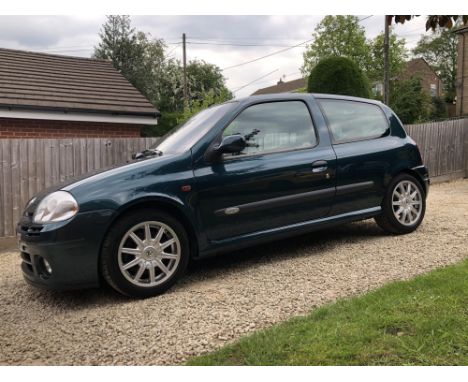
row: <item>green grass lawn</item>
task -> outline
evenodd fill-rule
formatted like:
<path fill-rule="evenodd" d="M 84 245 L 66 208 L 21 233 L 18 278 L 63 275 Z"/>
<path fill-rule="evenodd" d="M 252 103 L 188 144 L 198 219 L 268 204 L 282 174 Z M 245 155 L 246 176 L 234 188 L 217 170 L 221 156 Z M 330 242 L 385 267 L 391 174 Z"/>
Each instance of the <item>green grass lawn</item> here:
<path fill-rule="evenodd" d="M 188 365 L 468 365 L 468 259 L 458 264 L 440 269 L 405 282 L 396 282 L 363 296 L 344 300 L 318 309 L 306 316 L 295 318 L 244 338 L 215 352 L 189 360 Z"/>

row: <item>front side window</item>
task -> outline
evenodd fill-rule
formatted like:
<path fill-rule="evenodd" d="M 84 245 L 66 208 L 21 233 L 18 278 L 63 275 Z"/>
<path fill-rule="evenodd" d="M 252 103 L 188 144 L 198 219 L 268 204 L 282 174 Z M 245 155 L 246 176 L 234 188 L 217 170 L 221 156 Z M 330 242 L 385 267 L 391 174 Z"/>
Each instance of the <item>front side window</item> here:
<path fill-rule="evenodd" d="M 237 155 L 251 155 L 278 151 L 291 150 L 315 146 L 317 141 L 310 114 L 306 105 L 301 101 L 288 101 L 284 102 L 276 102 L 264 103 L 251 106 L 244 110 L 236 118 L 223 132 L 223 137 L 236 134 L 241 134 L 247 142 L 247 146 L 244 151 Z"/>
<path fill-rule="evenodd" d="M 370 139 L 380 137 L 386 135 L 389 130 L 389 123 L 380 107 L 373 104 L 363 102 L 331 99 L 321 99 L 319 102 L 326 117 L 335 142 L 337 143 L 358 140 Z"/>

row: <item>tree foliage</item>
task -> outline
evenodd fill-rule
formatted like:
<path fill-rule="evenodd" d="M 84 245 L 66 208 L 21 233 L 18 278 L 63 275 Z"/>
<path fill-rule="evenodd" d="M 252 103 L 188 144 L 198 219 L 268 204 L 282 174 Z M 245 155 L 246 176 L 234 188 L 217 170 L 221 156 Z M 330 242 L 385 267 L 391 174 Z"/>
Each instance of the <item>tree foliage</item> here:
<path fill-rule="evenodd" d="M 333 56 L 340 56 L 349 58 L 356 62 L 370 80 L 375 81 L 381 81 L 383 78 L 383 70 L 384 64 L 383 55 L 384 35 L 382 33 L 372 40 L 365 39 L 365 29 L 359 25 L 357 16 L 326 16 L 317 26 L 313 35 L 315 39 L 314 43 L 310 44 L 304 54 L 304 63 L 301 69 L 304 75 L 308 75 L 316 64 L 322 59 Z M 408 57 L 408 53 L 406 48 L 404 39 L 399 39 L 395 34 L 391 34 L 390 39 L 390 73 L 391 77 L 395 77 L 404 68 L 404 64 Z"/>
<path fill-rule="evenodd" d="M 313 69 L 308 80 L 308 92 L 338 94 L 369 98 L 369 85 L 366 76 L 355 62 L 348 58 L 344 57 L 329 57 L 321 60 Z"/>
<path fill-rule="evenodd" d="M 394 81 L 392 84 L 392 88 L 390 94 L 390 106 L 404 123 L 408 124 L 425 121 L 428 119 L 430 111 L 430 100 L 422 88 L 421 79 L 417 77 L 412 77 L 411 79 L 404 81 Z"/>
<path fill-rule="evenodd" d="M 167 118 L 161 117 L 159 129 L 163 130 L 173 127 L 184 118 L 183 101 L 183 68 L 179 61 L 167 55 L 165 42 L 161 39 L 154 39 L 150 34 L 135 30 L 131 25 L 131 20 L 129 16 L 121 15 L 109 15 L 99 34 L 101 40 L 94 50 L 94 57 L 112 61 L 114 67 L 151 102 L 160 110 L 163 115 L 168 113 Z M 227 88 L 220 68 L 204 61 L 194 60 L 188 63 L 187 70 L 189 101 L 189 111 L 209 99 L 224 100 L 232 99 L 232 94 Z"/>
<path fill-rule="evenodd" d="M 435 120 L 447 118 L 448 116 L 447 104 L 442 98 L 438 97 L 432 97 L 431 104 L 429 119 L 431 120 Z"/>
<path fill-rule="evenodd" d="M 412 53 L 417 56 L 423 57 L 433 69 L 437 72 L 445 86 L 446 95 L 446 99 L 450 102 L 454 100 L 456 93 L 457 55 L 458 53 L 458 40 L 457 35 L 450 30 L 446 29 L 437 31 L 431 36 L 422 36 L 417 45 L 413 50 Z"/>
<path fill-rule="evenodd" d="M 430 29 L 434 31 L 439 28 L 446 28 L 451 29 L 456 23 L 461 21 L 464 25 L 468 24 L 468 15 L 428 15 L 426 21 L 426 31 Z M 403 24 L 407 21 L 411 20 L 415 17 L 420 17 L 417 15 L 387 15 L 387 23 L 391 26 L 393 19 L 397 23 Z"/>
<path fill-rule="evenodd" d="M 384 33 L 381 33 L 372 40 L 368 42 L 370 46 L 371 56 L 370 64 L 366 69 L 366 74 L 371 81 L 382 81 L 384 76 Z M 396 34 L 392 33 L 389 40 L 390 62 L 390 79 L 395 77 L 404 70 L 406 62 L 408 58 L 408 51 L 406 48 L 406 43 L 405 39 L 399 39 Z"/>
<path fill-rule="evenodd" d="M 314 42 L 308 46 L 303 56 L 304 62 L 301 71 L 305 74 L 309 74 L 315 65 L 322 59 L 333 56 L 339 56 L 346 57 L 354 61 L 363 69 L 369 67 L 370 57 L 370 48 L 366 41 L 365 33 L 365 29 L 359 25 L 359 19 L 355 16 L 343 16 L 341 15 L 335 16 L 327 15 L 316 27 L 313 34 Z"/>
<path fill-rule="evenodd" d="M 203 60 L 192 60 L 187 64 L 188 88 L 191 103 L 205 100 L 207 96 L 226 100 L 232 98 L 232 94 L 225 85 L 225 79 L 219 67 L 215 65 L 208 63 Z"/>
<path fill-rule="evenodd" d="M 203 94 L 203 98 L 196 100 L 192 100 L 188 108 L 182 111 L 172 112 L 164 112 L 158 122 L 158 125 L 154 127 L 147 127 L 143 129 L 143 136 L 159 136 L 163 135 L 173 128 L 186 122 L 190 117 L 203 110 L 211 106 L 222 103 L 232 98 L 232 94 L 227 89 L 219 94 L 216 94 L 212 89 Z"/>

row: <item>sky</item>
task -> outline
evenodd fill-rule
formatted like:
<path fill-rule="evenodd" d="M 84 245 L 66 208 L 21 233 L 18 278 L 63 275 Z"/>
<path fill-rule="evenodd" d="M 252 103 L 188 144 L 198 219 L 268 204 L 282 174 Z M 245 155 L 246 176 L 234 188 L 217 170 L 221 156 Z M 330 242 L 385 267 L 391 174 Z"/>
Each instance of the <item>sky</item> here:
<path fill-rule="evenodd" d="M 238 97 L 250 95 L 258 89 L 276 84 L 280 77 L 284 82 L 301 77 L 299 70 L 303 62 L 304 42 L 311 39 L 314 29 L 323 17 L 318 15 L 242 16 L 159 16 L 142 15 L 131 17 L 133 28 L 149 33 L 155 38 L 164 39 L 167 45 L 167 53 L 171 56 L 182 59 L 181 33 L 187 33 L 187 60 L 198 59 L 217 65 L 222 69 L 229 89 Z M 0 47 L 75 56 L 90 57 L 94 47 L 99 41 L 99 30 L 107 18 L 103 15 L 71 15 L 67 16 L 0 16 Z M 425 30 L 425 17 L 421 16 L 401 25 L 394 26 L 393 30 L 398 36 L 406 39 L 408 49 L 413 48 Z M 358 15 L 369 39 L 383 31 L 384 19 L 382 15 Z M 234 68 L 228 68 L 280 50 L 285 51 L 249 64 L 238 66 Z M 300 46 L 290 49 L 286 48 L 296 45 Z"/>

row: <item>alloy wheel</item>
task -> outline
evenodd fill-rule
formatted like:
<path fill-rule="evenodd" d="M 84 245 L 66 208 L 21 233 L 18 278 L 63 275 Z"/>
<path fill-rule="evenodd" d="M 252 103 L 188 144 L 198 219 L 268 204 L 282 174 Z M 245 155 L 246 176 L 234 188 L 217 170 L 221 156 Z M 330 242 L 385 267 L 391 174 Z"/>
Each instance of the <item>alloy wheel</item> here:
<path fill-rule="evenodd" d="M 392 208 L 395 218 L 402 224 L 406 226 L 410 226 L 416 223 L 420 217 L 422 212 L 422 196 L 418 187 L 411 181 L 407 180 L 403 180 L 395 186 L 392 196 Z"/>
<path fill-rule="evenodd" d="M 120 243 L 118 251 L 118 262 L 119 268 L 124 277 L 133 284 L 142 287 L 153 287 L 161 284 L 168 280 L 176 271 L 181 257 L 181 245 L 179 239 L 173 229 L 164 223 L 156 221 L 148 221 L 136 225 L 129 229 L 123 237 Z"/>

